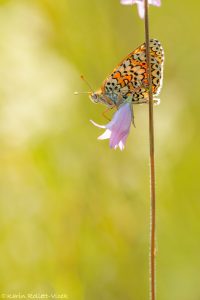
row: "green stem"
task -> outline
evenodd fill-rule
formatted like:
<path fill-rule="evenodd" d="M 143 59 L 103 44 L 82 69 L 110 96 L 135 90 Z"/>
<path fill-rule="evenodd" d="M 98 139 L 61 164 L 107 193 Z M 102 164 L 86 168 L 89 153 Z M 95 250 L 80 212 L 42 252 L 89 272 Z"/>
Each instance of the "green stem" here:
<path fill-rule="evenodd" d="M 148 5 L 148 0 L 145 0 L 145 33 L 146 51 L 147 69 L 149 88 L 149 133 L 150 155 L 150 300 L 156 300 L 156 287 L 155 280 L 156 282 L 155 273 L 156 247 L 155 243 L 156 239 L 156 210 L 155 187 L 155 171 L 154 148 L 154 126 L 153 103 L 152 83 L 151 68 L 150 58 L 149 35 L 149 28 Z"/>

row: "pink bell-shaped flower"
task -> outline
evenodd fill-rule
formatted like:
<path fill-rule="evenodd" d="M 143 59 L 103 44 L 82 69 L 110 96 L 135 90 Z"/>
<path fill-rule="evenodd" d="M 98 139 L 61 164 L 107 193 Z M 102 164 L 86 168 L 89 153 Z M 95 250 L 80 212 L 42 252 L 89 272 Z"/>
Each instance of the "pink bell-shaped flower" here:
<path fill-rule="evenodd" d="M 144 18 L 144 0 L 121 0 L 121 4 L 128 5 L 130 5 L 137 4 L 139 16 L 142 18 Z M 161 6 L 161 0 L 148 0 L 148 3 L 155 6 Z"/>
<path fill-rule="evenodd" d="M 124 149 L 126 141 L 127 138 L 129 133 L 131 124 L 133 117 L 132 108 L 132 104 L 128 102 L 124 104 L 120 106 L 120 107 L 114 115 L 111 121 L 106 125 L 99 125 L 95 123 L 95 122 L 91 120 L 92 124 L 100 128 L 106 129 L 106 130 L 102 135 L 98 137 L 99 140 L 108 139 L 110 139 L 110 148 L 114 148 L 115 150 L 118 146 L 122 151 Z"/>

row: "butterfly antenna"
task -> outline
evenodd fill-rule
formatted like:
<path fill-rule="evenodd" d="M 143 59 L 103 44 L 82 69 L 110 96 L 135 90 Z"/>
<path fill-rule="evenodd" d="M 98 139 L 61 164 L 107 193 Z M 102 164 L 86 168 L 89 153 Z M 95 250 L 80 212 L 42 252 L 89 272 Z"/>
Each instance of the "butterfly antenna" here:
<path fill-rule="evenodd" d="M 80 92 L 76 91 L 75 90 L 74 95 L 85 94 L 91 94 L 91 92 Z"/>
<path fill-rule="evenodd" d="M 81 76 L 80 76 L 82 80 L 86 83 L 92 93 L 94 93 L 94 91 L 89 83 L 84 77 L 82 74 Z"/>
<path fill-rule="evenodd" d="M 82 74 L 81 76 L 80 76 L 82 80 L 86 83 L 90 90 L 89 92 L 76 92 L 78 91 L 74 92 L 74 95 L 85 94 L 90 94 L 94 93 L 94 91 L 89 83 L 84 77 Z"/>

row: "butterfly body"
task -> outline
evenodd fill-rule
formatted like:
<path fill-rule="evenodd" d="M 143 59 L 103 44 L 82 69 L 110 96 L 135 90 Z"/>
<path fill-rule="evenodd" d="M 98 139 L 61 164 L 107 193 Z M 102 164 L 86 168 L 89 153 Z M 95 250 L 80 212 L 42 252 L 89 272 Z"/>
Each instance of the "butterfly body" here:
<path fill-rule="evenodd" d="M 119 107 L 123 103 L 127 102 L 127 99 L 131 99 L 133 104 L 137 104 L 148 103 L 148 83 L 147 74 L 146 51 L 145 43 L 139 47 L 128 55 L 113 71 L 106 79 L 103 84 L 101 88 L 96 92 L 91 94 L 90 97 L 93 102 L 98 103 L 98 102 L 104 104 L 108 107 Z M 163 49 L 160 42 L 155 39 L 151 39 L 150 42 L 151 69 L 152 79 L 152 88 L 153 96 L 158 96 L 159 93 L 162 86 L 163 71 L 164 53 Z"/>

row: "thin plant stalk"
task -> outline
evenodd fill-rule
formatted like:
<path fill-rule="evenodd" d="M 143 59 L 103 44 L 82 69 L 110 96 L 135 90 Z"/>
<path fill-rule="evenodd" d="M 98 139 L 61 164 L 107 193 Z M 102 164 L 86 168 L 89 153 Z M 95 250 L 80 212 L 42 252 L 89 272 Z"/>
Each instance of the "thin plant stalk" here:
<path fill-rule="evenodd" d="M 148 89 L 149 97 L 149 129 L 150 161 L 150 268 L 149 272 L 150 280 L 150 300 L 156 300 L 156 276 L 155 272 L 156 262 L 156 208 L 155 185 L 155 170 L 154 147 L 154 126 L 153 103 L 152 81 L 151 70 L 151 60 L 150 56 L 149 37 L 149 27 L 148 4 L 148 0 L 145 0 L 145 33 L 146 53 L 147 69 L 148 81 L 149 91 Z"/>

